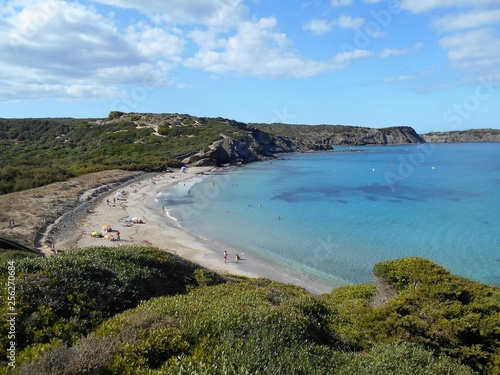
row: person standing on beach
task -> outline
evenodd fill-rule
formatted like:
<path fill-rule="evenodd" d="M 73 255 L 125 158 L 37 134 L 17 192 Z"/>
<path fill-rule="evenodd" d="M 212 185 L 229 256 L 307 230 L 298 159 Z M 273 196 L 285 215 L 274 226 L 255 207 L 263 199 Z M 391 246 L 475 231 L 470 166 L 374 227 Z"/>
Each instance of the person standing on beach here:
<path fill-rule="evenodd" d="M 223 257 L 224 261 L 224 263 L 227 263 L 227 251 L 224 251 Z"/>
<path fill-rule="evenodd" d="M 238 253 L 235 255 L 235 262 L 238 263 L 241 258 L 240 257 Z"/>

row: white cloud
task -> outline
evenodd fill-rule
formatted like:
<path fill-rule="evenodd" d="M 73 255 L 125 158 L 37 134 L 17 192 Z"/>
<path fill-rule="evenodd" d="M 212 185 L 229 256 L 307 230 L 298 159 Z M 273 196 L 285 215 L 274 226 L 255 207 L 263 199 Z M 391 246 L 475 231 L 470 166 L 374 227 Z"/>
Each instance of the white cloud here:
<path fill-rule="evenodd" d="M 455 34 L 442 38 L 439 42 L 442 47 L 448 51 L 448 57 L 452 65 L 464 71 L 467 75 L 488 74 L 493 74 L 497 76 L 500 74 L 500 38 L 492 29 L 481 29 Z"/>
<path fill-rule="evenodd" d="M 90 78 L 98 82 L 109 82 L 118 85 L 130 85 L 132 84 L 147 87 L 156 87 L 164 85 L 168 83 L 166 74 L 171 70 L 171 65 L 161 62 L 156 63 L 158 64 L 146 63 L 130 66 L 115 66 L 103 67 L 95 71 L 94 75 Z"/>
<path fill-rule="evenodd" d="M 401 9 L 405 9 L 415 13 L 421 13 L 434 11 L 431 25 L 438 33 L 448 33 L 447 37 L 442 37 L 439 41 L 440 46 L 446 51 L 450 65 L 460 71 L 465 81 L 475 80 L 479 76 L 491 76 L 498 80 L 500 76 L 500 38 L 498 34 L 498 25 L 500 21 L 500 11 L 498 7 L 498 0 L 401 0 Z M 441 9 L 446 8 L 446 15 Z"/>
<path fill-rule="evenodd" d="M 336 25 L 342 28 L 346 28 L 355 29 L 359 28 L 364 25 L 365 20 L 362 18 L 358 17 L 354 17 L 343 15 L 341 15 L 335 22 Z"/>
<path fill-rule="evenodd" d="M 7 38 L 1 42 L 0 47 L 3 56 L 8 58 L 9 63 L 29 67 L 43 67 L 48 71 L 61 74 L 65 71 L 72 75 L 85 75 L 102 65 L 108 65 L 123 64 L 127 65 L 139 63 L 144 60 L 137 53 L 136 49 L 121 37 L 114 27 L 101 16 L 78 4 L 69 5 L 61 2 L 59 11 L 50 16 L 44 13 L 42 18 L 37 6 L 25 8 L 17 15 L 11 19 L 12 28 L 9 33 Z"/>
<path fill-rule="evenodd" d="M 497 2 L 497 0 L 401 0 L 400 8 L 402 9 L 408 10 L 414 13 L 421 13 L 425 12 L 439 8 L 462 7 L 472 7 L 472 8 L 480 6 L 495 5 Z"/>
<path fill-rule="evenodd" d="M 354 51 L 346 52 L 342 52 L 338 53 L 335 57 L 336 62 L 344 64 L 349 62 L 353 60 L 356 60 L 371 57 L 375 54 L 367 50 L 363 50 L 359 49 Z"/>
<path fill-rule="evenodd" d="M 385 82 L 403 82 L 410 81 L 416 79 L 416 78 L 417 77 L 413 76 L 403 75 L 405 76 L 401 76 L 389 78 L 385 78 L 384 81 Z"/>
<path fill-rule="evenodd" d="M 150 0 L 146 1 L 142 0 L 92 0 L 92 1 L 121 8 L 135 9 L 153 18 L 179 24 L 188 23 L 193 23 L 217 26 L 233 26 L 240 22 L 248 12 L 248 8 L 243 4 L 241 0 Z"/>
<path fill-rule="evenodd" d="M 465 13 L 452 13 L 438 19 L 433 22 L 433 26 L 440 32 L 447 32 L 456 30 L 471 29 L 479 27 L 483 27 L 490 24 L 500 23 L 500 9 L 495 10 L 475 10 Z"/>
<path fill-rule="evenodd" d="M 337 7 L 342 7 L 350 5 L 353 3 L 353 0 L 331 0 L 331 6 L 336 8 Z"/>
<path fill-rule="evenodd" d="M 202 45 L 199 52 L 192 57 L 186 60 L 185 65 L 191 68 L 200 69 L 217 74 L 231 73 L 241 75 L 264 76 L 272 77 L 283 76 L 303 77 L 316 75 L 333 68 L 329 63 L 311 60 L 305 60 L 298 57 L 293 49 L 293 43 L 281 32 L 274 30 L 278 22 L 273 18 L 264 18 L 256 22 L 247 21 L 240 24 L 236 34 L 225 39 L 219 38 L 208 43 L 211 48 Z M 198 40 L 202 40 L 199 33 Z"/>
<path fill-rule="evenodd" d="M 315 19 L 308 22 L 302 29 L 310 31 L 315 35 L 319 35 L 327 33 L 332 31 L 334 27 L 354 29 L 358 29 L 364 25 L 365 21 L 363 18 L 357 17 L 353 17 L 345 15 L 341 15 L 336 19 L 330 21 L 322 20 Z"/>
<path fill-rule="evenodd" d="M 58 0 L 22 1 L 23 7 L 19 8 L 20 2 L 16 0 L 16 4 L 10 3 L 11 7 L 3 8 L 3 14 L 9 14 L 0 26 L 4 37 L 0 39 L 0 53 L 2 57 L 2 88 L 0 88 L 0 99 L 7 99 L 14 94 L 20 98 L 31 98 L 51 96 L 69 98 L 114 97 L 122 92 L 119 85 L 167 84 L 166 76 L 171 64 L 176 63 L 176 56 L 182 49 L 182 42 L 178 37 L 168 34 L 161 29 L 140 25 L 130 28 L 124 37 L 115 27 L 113 21 L 78 3 L 68 3 Z M 14 88 L 7 82 L 16 82 Z"/>
<path fill-rule="evenodd" d="M 156 27 L 152 27 L 148 25 L 140 24 L 142 25 L 129 26 L 125 38 L 131 45 L 136 45 L 140 53 L 144 56 L 150 58 L 176 58 L 181 54 L 184 48 L 184 41 L 179 36 L 167 33 L 163 29 Z"/>
<path fill-rule="evenodd" d="M 332 30 L 334 26 L 334 22 L 330 21 L 314 19 L 305 24 L 303 28 L 305 30 L 311 31 L 313 34 L 318 35 L 324 34 L 329 32 L 332 31 Z"/>
<path fill-rule="evenodd" d="M 394 49 L 386 48 L 380 53 L 380 57 L 383 58 L 385 58 L 395 56 L 401 56 L 407 54 L 410 50 L 409 48 L 403 49 Z"/>

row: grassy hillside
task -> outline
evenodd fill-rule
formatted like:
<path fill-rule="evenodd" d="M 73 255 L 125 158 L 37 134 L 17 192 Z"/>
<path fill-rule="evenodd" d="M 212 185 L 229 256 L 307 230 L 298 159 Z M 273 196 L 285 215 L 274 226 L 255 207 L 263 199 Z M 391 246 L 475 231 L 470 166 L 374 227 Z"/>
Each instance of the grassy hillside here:
<path fill-rule="evenodd" d="M 0 119 L 0 152 L 3 156 L 0 160 L 0 194 L 24 190 L 92 172 L 115 169 L 149 171 L 160 171 L 166 168 L 181 166 L 183 158 L 209 146 L 215 141 L 221 139 L 223 133 L 238 137 L 246 133 L 238 128 L 239 123 L 221 118 L 211 119 L 175 114 L 170 115 L 128 114 L 112 111 L 107 119 L 76 119 L 66 118 L 44 119 Z"/>
<path fill-rule="evenodd" d="M 227 119 L 198 117 L 182 114 L 147 114 L 112 112 L 104 119 L 80 119 L 64 118 L 42 119 L 0 119 L 0 194 L 20 191 L 95 172 L 117 169 L 132 171 L 160 171 L 170 167 L 180 167 L 185 161 L 202 162 L 213 165 L 252 161 L 281 152 L 331 149 L 330 144 L 375 144 L 421 142 L 412 128 L 387 128 L 378 130 L 347 126 L 309 126 L 274 124 L 270 125 L 250 125 Z"/>
<path fill-rule="evenodd" d="M 374 272 L 379 280 L 378 285 L 365 284 L 339 288 L 328 294 L 316 296 L 301 288 L 261 279 L 234 278 L 229 281 L 209 271 L 198 268 L 172 255 L 155 249 L 124 246 L 118 249 L 98 248 L 71 250 L 58 257 L 16 260 L 17 349 L 15 373 L 26 374 L 375 374 L 500 374 L 500 289 L 456 277 L 437 265 L 421 258 L 409 258 L 376 264 Z M 1 268 L 2 283 L 8 276 L 8 269 L 5 263 Z M 5 316 L 7 294 L 4 290 L 1 314 Z M 2 322 L 2 339 L 7 336 L 8 324 Z"/>

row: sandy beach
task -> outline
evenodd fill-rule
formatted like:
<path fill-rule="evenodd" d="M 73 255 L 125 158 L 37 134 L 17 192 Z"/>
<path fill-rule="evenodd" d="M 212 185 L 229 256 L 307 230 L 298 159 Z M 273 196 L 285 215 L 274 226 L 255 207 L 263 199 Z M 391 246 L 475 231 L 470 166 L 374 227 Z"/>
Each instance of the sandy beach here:
<path fill-rule="evenodd" d="M 178 170 L 173 173 L 160 174 L 137 181 L 131 183 L 94 200 L 90 206 L 87 214 L 76 226 L 71 232 L 58 238 L 54 246 L 54 250 L 62 250 L 70 248 L 83 248 L 91 246 L 105 246 L 116 247 L 124 245 L 153 246 L 176 254 L 195 263 L 223 274 L 231 274 L 249 277 L 262 277 L 285 283 L 289 283 L 301 286 L 314 293 L 323 293 L 331 291 L 332 286 L 321 284 L 304 276 L 291 273 L 247 256 L 238 262 L 234 261 L 237 249 L 222 248 L 208 239 L 200 239 L 193 234 L 177 226 L 175 221 L 169 218 L 154 205 L 154 198 L 160 190 L 173 188 L 182 181 L 192 178 L 200 174 L 210 174 L 212 168 L 206 167 L 191 167 L 184 173 Z M 95 231 L 111 235 L 112 239 L 91 237 L 91 233 Z M 109 225 L 112 230 L 107 233 L 102 230 L 105 225 Z M 224 262 L 223 255 L 224 250 L 228 252 L 227 263 Z M 143 223 L 134 223 L 125 220 L 135 218 Z"/>

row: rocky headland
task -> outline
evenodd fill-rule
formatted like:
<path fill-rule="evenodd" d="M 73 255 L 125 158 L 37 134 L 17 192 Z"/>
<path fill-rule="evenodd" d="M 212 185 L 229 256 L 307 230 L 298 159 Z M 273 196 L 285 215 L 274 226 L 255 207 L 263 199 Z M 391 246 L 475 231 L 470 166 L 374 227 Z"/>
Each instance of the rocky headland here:
<path fill-rule="evenodd" d="M 434 132 L 426 134 L 422 136 L 425 142 L 432 143 L 464 143 L 487 142 L 500 142 L 500 130 L 494 129 L 472 129 L 470 130 L 460 131 L 438 132 Z"/>

